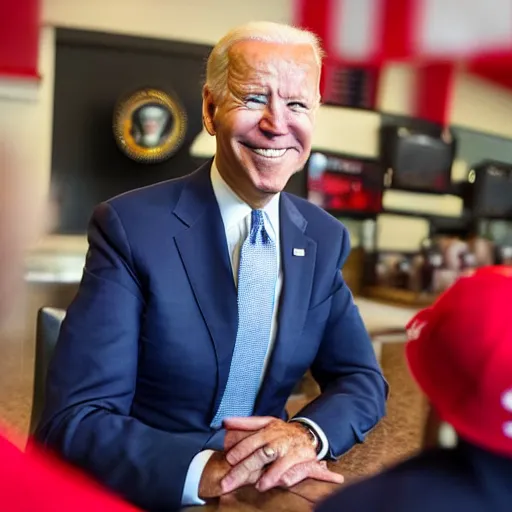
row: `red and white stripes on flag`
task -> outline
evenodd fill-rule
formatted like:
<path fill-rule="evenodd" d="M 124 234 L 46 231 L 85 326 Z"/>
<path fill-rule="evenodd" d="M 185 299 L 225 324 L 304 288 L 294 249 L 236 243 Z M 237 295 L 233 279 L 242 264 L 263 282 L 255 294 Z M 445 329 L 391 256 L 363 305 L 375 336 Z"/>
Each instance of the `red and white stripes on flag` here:
<path fill-rule="evenodd" d="M 415 115 L 435 122 L 446 123 L 454 72 L 454 64 L 461 61 L 469 63 L 485 61 L 498 66 L 512 66 L 512 0 L 296 0 L 296 24 L 313 31 L 320 37 L 326 54 L 325 67 L 327 71 L 334 66 L 364 66 L 374 69 L 391 62 L 411 62 L 418 67 L 416 88 L 417 102 Z"/>
<path fill-rule="evenodd" d="M 297 0 L 296 22 L 301 26 L 309 28 L 319 35 L 330 60 L 359 64 L 380 64 L 395 60 L 412 60 L 417 61 L 474 59 L 487 55 L 509 57 L 512 61 L 512 0 Z"/>

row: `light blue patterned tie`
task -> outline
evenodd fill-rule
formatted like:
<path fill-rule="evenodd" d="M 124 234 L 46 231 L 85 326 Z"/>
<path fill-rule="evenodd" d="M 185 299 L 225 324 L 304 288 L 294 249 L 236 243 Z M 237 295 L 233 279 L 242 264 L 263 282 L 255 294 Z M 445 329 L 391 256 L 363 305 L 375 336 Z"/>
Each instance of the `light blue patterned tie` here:
<path fill-rule="evenodd" d="M 221 428 L 223 419 L 235 416 L 251 416 L 260 384 L 261 376 L 270 338 L 271 326 L 273 314 L 275 289 L 278 271 L 276 245 L 265 230 L 263 212 L 259 210 L 253 210 L 251 214 L 251 230 L 241 248 L 238 278 L 238 330 L 227 383 L 220 405 L 211 424 L 213 428 Z"/>

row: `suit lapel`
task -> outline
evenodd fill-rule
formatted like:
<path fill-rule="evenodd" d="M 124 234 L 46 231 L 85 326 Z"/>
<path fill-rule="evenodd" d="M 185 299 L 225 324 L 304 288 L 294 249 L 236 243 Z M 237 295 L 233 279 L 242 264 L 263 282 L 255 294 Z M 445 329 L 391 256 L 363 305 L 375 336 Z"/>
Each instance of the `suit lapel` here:
<path fill-rule="evenodd" d="M 173 213 L 188 227 L 175 236 L 175 241 L 195 297 L 213 341 L 218 365 L 218 380 L 215 411 L 226 386 L 236 336 L 238 320 L 237 313 L 237 297 L 227 245 L 223 222 L 210 180 L 210 172 L 211 162 L 198 170 L 187 182 Z"/>
<path fill-rule="evenodd" d="M 305 234 L 307 222 L 287 195 L 283 193 L 281 197 L 280 206 L 281 255 L 283 266 L 283 286 L 278 317 L 279 321 L 278 333 L 270 361 L 268 372 L 258 398 L 254 414 L 259 414 L 258 408 L 266 403 L 270 393 L 274 392 L 273 383 L 279 382 L 287 367 L 289 360 L 293 358 L 296 340 L 300 334 L 305 320 L 310 301 L 315 265 L 317 243 Z"/>

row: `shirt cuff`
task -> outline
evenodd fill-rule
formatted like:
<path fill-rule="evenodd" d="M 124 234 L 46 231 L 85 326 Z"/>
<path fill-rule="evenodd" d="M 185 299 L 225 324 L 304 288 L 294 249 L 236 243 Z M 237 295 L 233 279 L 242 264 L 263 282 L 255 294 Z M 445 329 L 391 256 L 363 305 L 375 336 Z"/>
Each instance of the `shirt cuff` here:
<path fill-rule="evenodd" d="M 182 505 L 185 506 L 203 505 L 206 503 L 199 498 L 199 485 L 203 471 L 210 458 L 214 452 L 213 450 L 205 450 L 200 452 L 192 459 L 186 477 L 182 497 Z"/>
<path fill-rule="evenodd" d="M 329 452 L 329 444 L 326 436 L 322 429 L 313 421 L 307 418 L 301 417 L 296 417 L 290 420 L 291 421 L 299 422 L 306 425 L 314 431 L 318 438 L 320 443 L 320 449 L 317 456 L 317 460 L 323 460 Z"/>

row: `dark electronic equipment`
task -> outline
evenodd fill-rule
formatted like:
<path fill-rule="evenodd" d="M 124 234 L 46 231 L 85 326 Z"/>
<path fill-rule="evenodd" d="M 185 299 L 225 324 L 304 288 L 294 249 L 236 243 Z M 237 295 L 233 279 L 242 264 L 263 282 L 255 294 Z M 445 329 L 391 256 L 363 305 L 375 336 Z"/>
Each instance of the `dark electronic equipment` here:
<path fill-rule="evenodd" d="M 382 164 L 386 171 L 386 187 L 422 192 L 449 193 L 451 188 L 451 170 L 455 153 L 455 140 L 448 131 L 437 133 L 391 125 L 381 127 L 380 150 Z"/>
<path fill-rule="evenodd" d="M 372 68 L 345 66 L 327 62 L 325 65 L 322 101 L 325 104 L 354 108 L 371 109 L 375 109 L 375 102 L 378 76 L 378 72 L 377 68 Z"/>
<path fill-rule="evenodd" d="M 466 205 L 476 217 L 507 219 L 512 219 L 512 164 L 487 160 L 479 163 L 473 167 L 468 176 L 469 186 L 470 187 L 466 199 Z"/>

